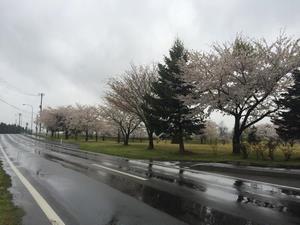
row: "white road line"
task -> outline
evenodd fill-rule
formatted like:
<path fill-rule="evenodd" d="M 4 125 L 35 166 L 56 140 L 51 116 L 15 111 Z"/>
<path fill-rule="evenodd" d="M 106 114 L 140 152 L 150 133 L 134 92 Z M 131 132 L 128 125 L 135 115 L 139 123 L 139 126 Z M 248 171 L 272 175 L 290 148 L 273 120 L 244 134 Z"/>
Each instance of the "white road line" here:
<path fill-rule="evenodd" d="M 41 195 L 31 184 L 21 173 L 14 165 L 9 158 L 1 146 L 0 147 L 0 148 L 5 158 L 12 169 L 30 193 L 39 206 L 45 214 L 51 223 L 51 224 L 56 225 L 65 225 L 65 224 L 62 220 L 55 212 L 47 202 Z"/>
<path fill-rule="evenodd" d="M 114 172 L 128 176 L 144 181 L 148 180 L 148 179 L 141 177 L 137 176 L 124 172 L 117 170 L 107 167 L 97 164 L 91 164 L 100 168 L 101 168 Z"/>
<path fill-rule="evenodd" d="M 291 186 L 287 186 L 278 184 L 265 182 L 257 180 L 253 180 L 241 178 L 239 179 L 247 182 L 254 183 L 255 183 L 259 184 L 273 187 L 278 188 L 290 189 L 298 191 L 300 191 L 300 188 L 295 187 Z M 240 177 L 231 177 L 236 179 Z"/>
<path fill-rule="evenodd" d="M 236 176 L 232 176 L 228 175 L 220 174 L 217 172 L 213 172 L 201 171 L 195 170 L 197 171 L 193 173 L 195 173 L 199 172 L 205 174 L 213 175 L 217 174 L 217 176 L 218 176 L 230 179 L 237 180 L 237 179 L 240 180 L 251 183 L 255 183 L 259 185 L 264 185 L 273 187 L 278 188 L 283 188 L 290 189 L 298 191 L 300 191 L 300 188 L 299 188 L 292 186 L 287 186 L 274 183 L 270 183 L 257 180 L 253 180 L 240 177 L 238 175 Z"/>

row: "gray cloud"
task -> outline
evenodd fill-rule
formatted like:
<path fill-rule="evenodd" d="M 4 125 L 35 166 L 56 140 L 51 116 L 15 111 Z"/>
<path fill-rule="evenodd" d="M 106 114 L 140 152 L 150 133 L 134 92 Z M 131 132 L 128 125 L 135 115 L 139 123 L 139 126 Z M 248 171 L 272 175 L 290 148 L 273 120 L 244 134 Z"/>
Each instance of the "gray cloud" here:
<path fill-rule="evenodd" d="M 239 31 L 252 37 L 274 39 L 283 28 L 289 34 L 299 38 L 300 32 L 299 27 L 300 15 L 298 11 L 300 4 L 298 0 L 276 1 L 267 0 L 263 1 L 255 0 L 240 1 L 236 0 L 226 1 L 222 0 L 208 1 L 201 0 L 179 1 L 170 0 L 162 1 L 116 0 L 104 1 L 62 0 L 34 1 L 0 0 L 0 77 L 25 92 L 37 93 L 42 91 L 46 93 L 45 104 L 49 105 L 72 104 L 76 102 L 91 104 L 99 102 L 105 88 L 105 84 L 110 77 L 119 75 L 128 67 L 130 62 L 138 64 L 144 64 L 162 60 L 163 55 L 166 54 L 176 36 L 180 37 L 190 49 L 208 49 L 211 42 L 231 40 Z M 0 80 L 0 97 L 13 104 L 21 107 L 22 103 L 29 103 L 34 105 L 36 111 L 39 101 L 38 97 L 25 96 L 9 88 Z M 1 103 L 0 120 L 7 122 L 14 122 L 16 111 Z"/>

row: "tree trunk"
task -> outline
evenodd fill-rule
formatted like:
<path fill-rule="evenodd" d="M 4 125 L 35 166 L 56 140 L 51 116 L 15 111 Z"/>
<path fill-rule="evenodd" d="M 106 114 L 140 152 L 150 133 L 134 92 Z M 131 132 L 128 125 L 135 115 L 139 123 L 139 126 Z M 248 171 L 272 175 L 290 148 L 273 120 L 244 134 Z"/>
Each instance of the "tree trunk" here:
<path fill-rule="evenodd" d="M 98 142 L 98 132 L 95 133 L 96 142 Z"/>
<path fill-rule="evenodd" d="M 179 153 L 184 153 L 185 151 L 183 138 L 183 134 L 181 128 L 180 130 L 177 137 L 178 138 L 177 142 L 178 141 L 177 143 L 179 144 Z"/>
<path fill-rule="evenodd" d="M 234 130 L 233 134 L 232 143 L 233 148 L 232 150 L 233 154 L 240 154 L 241 150 L 241 136 L 242 132 L 240 126 L 240 118 L 241 117 L 237 116 L 235 118 Z"/>
<path fill-rule="evenodd" d="M 177 140 L 178 142 L 176 143 L 179 143 L 179 153 L 184 153 L 185 151 L 184 144 L 183 135 L 183 131 L 181 125 L 180 126 L 179 131 L 177 135 L 179 136 L 177 136 L 178 140 Z"/>
<path fill-rule="evenodd" d="M 120 130 L 118 128 L 117 139 L 117 143 L 120 143 L 120 138 L 121 140 L 120 135 Z"/>
<path fill-rule="evenodd" d="M 233 139 L 232 138 L 233 150 L 233 154 L 240 154 L 241 150 L 240 152 L 241 144 L 241 134 L 237 132 L 238 133 L 234 132 Z"/>
<path fill-rule="evenodd" d="M 183 136 L 179 137 L 179 151 L 180 153 L 184 153 L 185 151 L 183 137 L 181 137 Z"/>
<path fill-rule="evenodd" d="M 67 140 L 69 137 L 69 133 L 67 129 L 65 132 L 65 139 Z"/>
<path fill-rule="evenodd" d="M 147 132 L 148 134 L 148 138 L 149 142 L 147 150 L 148 149 L 149 150 L 153 150 L 154 149 L 153 136 L 153 131 L 149 131 Z"/>
<path fill-rule="evenodd" d="M 129 134 L 124 134 L 124 145 L 127 146 L 128 146 L 129 142 Z"/>
<path fill-rule="evenodd" d="M 87 143 L 88 139 L 88 131 L 86 129 L 85 134 L 85 140 Z"/>

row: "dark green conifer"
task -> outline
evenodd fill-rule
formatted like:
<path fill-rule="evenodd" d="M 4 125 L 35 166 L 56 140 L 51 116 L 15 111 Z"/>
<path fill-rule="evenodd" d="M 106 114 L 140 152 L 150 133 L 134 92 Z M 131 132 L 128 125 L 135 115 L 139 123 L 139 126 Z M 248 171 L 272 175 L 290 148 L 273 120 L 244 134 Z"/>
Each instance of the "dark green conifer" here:
<path fill-rule="evenodd" d="M 279 136 L 284 142 L 288 142 L 293 145 L 295 139 L 300 139 L 300 70 L 298 69 L 293 72 L 294 84 L 289 88 L 287 93 L 283 94 L 281 99 L 276 103 L 283 109 L 279 112 L 277 117 L 273 121 L 276 126 L 277 125 L 276 131 Z"/>
<path fill-rule="evenodd" d="M 168 138 L 171 138 L 172 142 L 179 144 L 179 150 L 181 153 L 185 151 L 184 146 L 184 138 L 188 137 L 193 133 L 200 133 L 204 127 L 203 122 L 199 117 L 193 115 L 191 108 L 181 99 L 192 91 L 192 86 L 186 83 L 183 79 L 183 73 L 180 68 L 179 63 L 187 63 L 187 53 L 182 42 L 177 39 L 169 52 L 169 57 L 165 57 L 164 60 L 165 64 L 158 64 L 158 72 L 159 76 L 158 80 L 153 83 L 152 88 L 152 94 L 146 96 L 146 98 L 150 117 L 154 126 L 156 135 L 163 135 Z"/>

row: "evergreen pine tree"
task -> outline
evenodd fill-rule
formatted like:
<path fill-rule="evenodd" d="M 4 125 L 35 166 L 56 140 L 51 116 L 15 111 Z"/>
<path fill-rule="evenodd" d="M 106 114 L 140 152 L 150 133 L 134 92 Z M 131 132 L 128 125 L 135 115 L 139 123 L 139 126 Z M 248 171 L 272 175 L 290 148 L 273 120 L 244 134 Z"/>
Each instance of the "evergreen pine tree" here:
<path fill-rule="evenodd" d="M 171 138 L 172 142 L 179 144 L 179 150 L 182 154 L 185 151 L 184 146 L 184 138 L 188 137 L 193 133 L 199 133 L 204 128 L 203 121 L 197 117 L 193 115 L 191 110 L 180 97 L 185 96 L 192 91 L 192 86 L 184 82 L 183 77 L 183 73 L 180 69 L 179 62 L 187 62 L 187 53 L 182 42 L 177 39 L 169 52 L 169 57 L 165 57 L 164 60 L 165 64 L 158 64 L 158 72 L 159 76 L 158 80 L 153 83 L 152 88 L 152 95 L 148 95 L 145 97 L 148 104 L 147 105 L 148 109 L 156 135 L 165 135 L 165 137 Z"/>
<path fill-rule="evenodd" d="M 300 139 L 300 70 L 298 69 L 293 72 L 294 83 L 292 87 L 289 88 L 287 93 L 283 94 L 281 99 L 276 103 L 284 109 L 278 113 L 278 117 L 273 120 L 274 124 L 278 126 L 276 129 L 277 134 L 279 135 L 282 140 L 286 142 L 290 142 L 292 145 L 295 139 Z"/>

